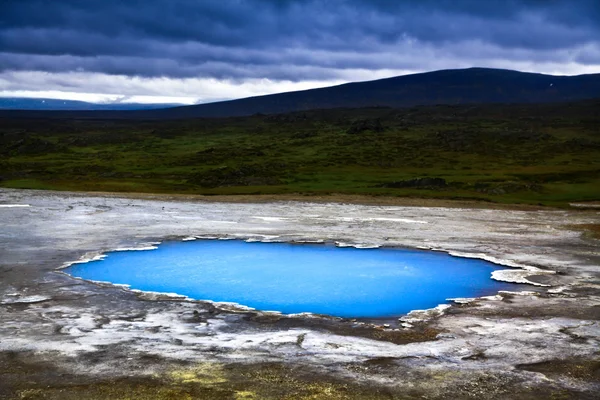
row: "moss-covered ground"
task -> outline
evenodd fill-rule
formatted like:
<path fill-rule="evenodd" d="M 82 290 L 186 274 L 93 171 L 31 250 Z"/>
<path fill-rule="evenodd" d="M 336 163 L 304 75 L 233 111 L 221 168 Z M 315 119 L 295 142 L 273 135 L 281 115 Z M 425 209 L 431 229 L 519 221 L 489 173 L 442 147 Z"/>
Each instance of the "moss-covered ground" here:
<path fill-rule="evenodd" d="M 532 388 L 520 381 L 505 376 L 487 373 L 462 373 L 458 371 L 436 371 L 423 375 L 409 373 L 402 388 L 387 387 L 347 379 L 343 380 L 320 374 L 312 369 L 288 366 L 276 363 L 242 364 L 227 365 L 216 363 L 201 363 L 169 367 L 163 372 L 151 376 L 100 378 L 91 378 L 84 375 L 72 375 L 49 365 L 17 362 L 0 367 L 0 375 L 8 380 L 9 385 L 0 387 L 0 398 L 36 400 L 40 399 L 83 400 L 117 399 L 122 400 L 170 399 L 231 400 L 314 400 L 327 399 L 336 400 L 423 399 L 466 399 L 479 398 L 502 399 L 593 399 L 593 394 L 564 390 L 550 383 L 546 386 Z M 572 380 L 590 380 L 598 377 L 598 362 L 575 360 L 571 362 L 551 362 L 523 365 L 517 368 L 543 373 L 552 378 L 568 376 Z M 381 359 L 345 367 L 349 370 L 368 375 L 394 373 L 394 359 Z"/>
<path fill-rule="evenodd" d="M 475 200 L 498 202 L 562 206 L 574 201 L 600 200 L 600 101 L 590 101 L 568 104 L 536 105 L 439 106 L 404 109 L 377 108 L 321 110 L 268 116 L 260 115 L 236 118 L 147 121 L 38 118 L 0 118 L 0 186 L 15 188 L 219 195 L 240 194 L 299 194 L 320 195 L 334 193 L 358 195 Z"/>

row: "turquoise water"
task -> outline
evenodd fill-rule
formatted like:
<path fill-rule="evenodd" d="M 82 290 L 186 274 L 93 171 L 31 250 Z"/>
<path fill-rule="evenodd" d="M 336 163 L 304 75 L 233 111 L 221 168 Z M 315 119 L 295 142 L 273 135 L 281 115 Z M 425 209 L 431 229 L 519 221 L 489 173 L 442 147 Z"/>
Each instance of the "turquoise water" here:
<path fill-rule="evenodd" d="M 411 310 L 430 308 L 445 302 L 447 298 L 489 295 L 504 289 L 514 289 L 515 285 L 495 281 L 490 278 L 492 271 L 500 269 L 497 265 L 481 260 L 455 257 L 439 252 L 390 248 L 374 249 L 339 248 L 332 245 L 293 244 L 281 243 L 249 243 L 242 241 L 201 240 L 197 241 L 162 243 L 156 250 L 110 252 L 105 259 L 71 266 L 65 272 L 84 279 L 131 285 L 131 289 L 182 294 L 198 300 L 234 302 L 261 310 L 279 311 L 285 313 L 311 312 L 343 317 L 384 317 L 401 315 Z"/>

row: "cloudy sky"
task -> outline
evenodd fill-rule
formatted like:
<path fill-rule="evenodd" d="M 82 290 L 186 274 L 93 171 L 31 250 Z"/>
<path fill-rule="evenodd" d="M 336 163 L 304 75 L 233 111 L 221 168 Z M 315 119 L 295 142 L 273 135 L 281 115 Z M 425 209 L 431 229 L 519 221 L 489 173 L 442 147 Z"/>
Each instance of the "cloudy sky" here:
<path fill-rule="evenodd" d="M 410 73 L 441 69 L 479 66 L 568 75 L 600 72 L 600 0 L 231 0 L 0 0 L 0 95 L 78 99 L 91 101 L 204 102 L 331 85 L 350 81 L 369 80 Z"/>

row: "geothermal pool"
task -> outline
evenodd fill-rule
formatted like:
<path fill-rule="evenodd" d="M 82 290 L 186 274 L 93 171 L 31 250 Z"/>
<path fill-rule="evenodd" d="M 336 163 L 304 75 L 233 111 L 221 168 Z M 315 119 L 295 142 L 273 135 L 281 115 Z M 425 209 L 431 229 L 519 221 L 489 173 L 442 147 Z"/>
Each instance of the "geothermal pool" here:
<path fill-rule="evenodd" d="M 412 310 L 431 308 L 455 297 L 475 297 L 494 294 L 499 290 L 515 290 L 516 285 L 491 280 L 491 272 L 503 268 L 483 260 L 455 257 L 438 252 L 392 248 L 369 249 L 343 248 L 322 244 L 252 243 L 236 240 L 198 240 L 200 241 L 166 242 L 154 250 L 109 252 L 104 259 L 72 265 L 65 272 L 83 279 L 129 285 L 132 289 L 179 294 L 198 300 L 233 302 L 260 310 L 279 311 L 285 314 L 307 312 L 343 317 L 366 317 L 373 318 L 399 316 Z"/>

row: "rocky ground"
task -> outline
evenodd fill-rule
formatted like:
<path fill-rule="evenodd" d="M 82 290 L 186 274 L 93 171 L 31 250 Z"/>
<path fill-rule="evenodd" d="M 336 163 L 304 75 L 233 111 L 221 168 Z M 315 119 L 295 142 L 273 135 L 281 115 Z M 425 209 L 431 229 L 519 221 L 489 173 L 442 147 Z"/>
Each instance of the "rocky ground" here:
<path fill-rule="evenodd" d="M 0 399 L 172 398 L 241 399 L 449 398 L 456 399 L 596 398 L 600 390 L 600 242 L 578 229 L 600 223 L 598 209 L 501 209 L 348 204 L 281 201 L 262 203 L 232 203 L 170 198 L 121 198 L 116 196 L 1 189 L 0 198 Z M 349 320 L 310 315 L 287 316 L 148 293 L 136 293 L 116 286 L 95 284 L 71 278 L 59 270 L 61 266 L 117 248 L 144 248 L 162 240 L 207 237 L 289 241 L 330 241 L 348 245 L 418 247 L 447 251 L 459 255 L 484 258 L 514 267 L 495 278 L 524 283 L 518 292 L 503 292 L 483 298 L 458 300 L 449 307 L 413 313 L 398 320 Z"/>

